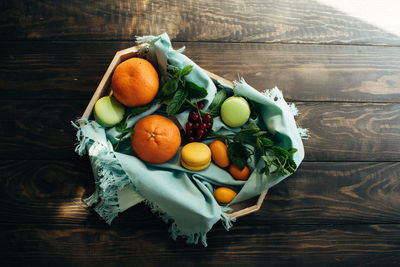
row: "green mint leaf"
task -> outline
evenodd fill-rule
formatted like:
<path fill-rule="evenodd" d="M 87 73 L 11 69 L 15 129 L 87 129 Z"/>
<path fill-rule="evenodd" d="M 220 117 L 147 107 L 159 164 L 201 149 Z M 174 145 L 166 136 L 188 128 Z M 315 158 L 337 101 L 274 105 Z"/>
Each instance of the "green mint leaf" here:
<path fill-rule="evenodd" d="M 161 104 L 168 105 L 172 100 L 174 95 L 169 95 L 171 96 L 167 96 L 163 98 Z"/>
<path fill-rule="evenodd" d="M 297 165 L 293 159 L 291 158 L 289 158 L 287 164 L 287 169 L 292 173 L 294 173 L 297 167 Z"/>
<path fill-rule="evenodd" d="M 251 151 L 245 146 L 242 144 L 238 142 L 230 142 L 228 146 L 228 154 L 229 158 L 232 162 L 234 164 L 241 170 L 246 166 L 248 158 L 252 155 Z"/>
<path fill-rule="evenodd" d="M 171 116 L 175 114 L 176 114 L 183 104 L 188 95 L 188 91 L 183 89 L 180 89 L 175 92 L 174 96 L 167 106 L 166 110 L 168 115 Z"/>
<path fill-rule="evenodd" d="M 256 133 L 260 132 L 260 128 L 258 127 L 256 123 L 252 122 L 249 123 L 249 124 L 245 126 L 242 130 L 249 131 L 254 131 L 252 132 Z"/>
<path fill-rule="evenodd" d="M 174 67 L 172 69 L 174 77 L 178 78 L 180 73 L 180 70 L 178 68 Z"/>
<path fill-rule="evenodd" d="M 264 166 L 261 170 L 260 168 L 260 173 L 264 173 L 267 177 L 268 176 L 270 175 L 270 171 L 268 166 Z"/>
<path fill-rule="evenodd" d="M 123 131 L 126 127 L 126 121 L 122 121 L 116 125 L 115 128 L 118 132 L 123 132 Z"/>
<path fill-rule="evenodd" d="M 254 134 L 255 134 L 260 131 L 260 128 L 253 122 L 251 122 L 237 133 L 234 138 L 234 141 L 239 142 L 245 142 L 253 144 L 255 144 L 256 140 L 254 136 Z"/>
<path fill-rule="evenodd" d="M 269 158 L 265 155 L 263 155 L 262 158 L 264 161 L 265 165 L 260 171 L 260 173 L 263 173 L 268 176 L 270 173 L 270 169 L 271 163 Z"/>
<path fill-rule="evenodd" d="M 257 137 L 268 134 L 268 132 L 266 131 L 260 131 L 254 134 L 252 135 L 256 137 Z"/>
<path fill-rule="evenodd" d="M 293 157 L 289 157 L 287 160 L 287 165 L 288 169 L 293 169 L 294 171 L 297 167 L 297 165 L 294 160 Z"/>
<path fill-rule="evenodd" d="M 180 77 L 183 77 L 187 75 L 192 71 L 193 67 L 192 65 L 189 65 L 185 67 L 180 71 Z"/>
<path fill-rule="evenodd" d="M 286 169 L 282 168 L 283 173 L 287 175 L 290 175 L 292 173 L 290 172 Z"/>
<path fill-rule="evenodd" d="M 143 107 L 135 107 L 131 108 L 128 110 L 129 114 L 126 120 L 126 121 L 132 116 L 134 116 L 148 110 L 150 108 L 146 106 L 141 106 Z"/>
<path fill-rule="evenodd" d="M 252 101 L 247 98 L 246 99 L 249 104 L 251 112 L 250 117 L 252 119 L 256 119 L 259 114 L 258 113 L 257 108 L 256 110 L 255 105 L 253 101 Z"/>
<path fill-rule="evenodd" d="M 292 148 L 287 151 L 291 154 L 293 154 L 297 152 L 297 149 L 296 148 Z"/>
<path fill-rule="evenodd" d="M 195 83 L 188 81 L 186 81 L 185 85 L 185 89 L 187 89 L 189 93 L 189 98 L 199 99 L 202 98 L 206 97 L 208 93 L 206 89 L 195 84 Z"/>
<path fill-rule="evenodd" d="M 132 116 L 131 115 L 130 113 L 127 117 L 115 126 L 115 129 L 119 132 L 123 133 L 123 132 L 127 127 L 127 123 L 128 119 Z"/>
<path fill-rule="evenodd" d="M 162 92 L 165 96 L 169 96 L 175 93 L 178 88 L 178 83 L 179 85 L 178 79 L 174 78 L 173 79 L 169 79 L 164 85 L 162 88 Z"/>
<path fill-rule="evenodd" d="M 275 156 L 280 157 L 290 157 L 291 155 L 288 151 L 278 146 L 273 146 L 272 149 L 274 153 Z"/>
<path fill-rule="evenodd" d="M 123 130 L 123 133 L 128 133 L 133 134 L 134 133 L 134 129 L 132 128 L 127 128 Z"/>
<path fill-rule="evenodd" d="M 141 107 L 133 107 L 128 110 L 128 114 L 125 119 L 115 126 L 115 128 L 117 131 L 123 133 L 121 134 L 127 133 L 133 134 L 134 133 L 134 129 L 132 128 L 128 128 L 127 126 L 127 122 L 129 119 L 131 117 L 141 113 L 149 109 L 148 108 L 147 106 L 143 106 Z M 114 149 L 116 151 L 123 137 L 123 135 L 120 135 L 120 136 L 116 145 Z"/>
<path fill-rule="evenodd" d="M 216 94 L 214 97 L 214 98 L 208 109 L 208 110 L 212 116 L 219 116 L 220 114 L 220 109 L 222 104 L 225 100 L 227 97 L 227 93 L 225 89 L 220 89 Z"/>
<path fill-rule="evenodd" d="M 262 155 L 262 158 L 267 165 L 271 165 L 271 163 L 269 157 L 265 155 Z"/>
<path fill-rule="evenodd" d="M 261 142 L 263 145 L 264 146 L 271 146 L 273 145 L 273 141 L 265 137 L 261 137 L 263 136 L 257 138 L 261 141 Z"/>
<path fill-rule="evenodd" d="M 278 146 L 274 146 L 272 147 L 268 147 L 267 150 L 267 154 L 263 155 L 262 157 L 263 161 L 264 159 L 265 165 L 263 169 L 266 176 L 271 174 L 277 176 L 282 175 L 288 175 L 295 172 L 297 166 L 290 153 L 284 149 Z M 266 167 L 270 168 L 271 166 L 275 166 L 276 168 L 272 173 L 268 170 L 267 172 Z"/>
<path fill-rule="evenodd" d="M 257 137 L 256 142 L 257 149 L 263 152 L 264 152 L 264 147 L 262 141 L 258 138 Z"/>

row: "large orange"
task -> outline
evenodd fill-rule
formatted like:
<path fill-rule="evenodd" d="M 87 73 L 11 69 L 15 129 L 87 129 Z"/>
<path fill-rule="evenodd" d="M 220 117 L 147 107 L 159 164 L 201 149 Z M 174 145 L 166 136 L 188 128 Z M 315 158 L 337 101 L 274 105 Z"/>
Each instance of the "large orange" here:
<path fill-rule="evenodd" d="M 159 78 L 157 72 L 150 62 L 141 58 L 131 58 L 119 64 L 115 70 L 112 79 L 112 87 L 115 98 L 124 105 L 130 107 L 141 106 L 150 103 L 155 97 L 159 89 Z"/>
<path fill-rule="evenodd" d="M 134 132 L 131 136 L 132 147 L 138 157 L 144 161 L 157 164 L 165 162 L 172 158 L 176 153 L 181 143 L 181 136 L 178 127 L 169 119 L 165 117 L 157 115 L 150 115 L 139 120 L 134 127 Z"/>

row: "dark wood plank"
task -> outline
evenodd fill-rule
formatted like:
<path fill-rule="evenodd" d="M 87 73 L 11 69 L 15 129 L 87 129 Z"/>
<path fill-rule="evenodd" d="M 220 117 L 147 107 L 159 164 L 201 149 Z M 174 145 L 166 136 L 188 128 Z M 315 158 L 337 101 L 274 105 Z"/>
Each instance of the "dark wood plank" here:
<path fill-rule="evenodd" d="M 83 223 L 90 213 L 86 205 L 82 202 L 82 198 L 91 194 L 94 190 L 94 183 L 93 176 L 90 175 L 91 169 L 89 160 L 83 160 L 47 161 L 14 161 L 4 160 L 0 165 L 2 175 L 0 188 L 3 195 L 1 198 L 1 223 L 11 222 L 30 225 L 44 223 L 50 225 L 65 225 L 69 223 Z M 68 206 L 63 207 L 64 204 Z"/>
<path fill-rule="evenodd" d="M 95 1 L 89 3 L 78 1 L 35 1 L 31 0 L 22 2 L 14 1 L 3 2 L 0 17 L 1 40 L 36 40 L 40 39 L 55 40 L 132 40 L 135 35 L 156 35 L 167 31 L 174 41 L 259 42 L 314 43 L 345 44 L 381 44 L 400 45 L 400 38 L 377 27 L 314 0 L 291 1 L 263 0 L 254 0 L 243 2 L 239 0 L 223 1 L 209 1 L 203 0 L 186 2 L 162 0 L 155 3 L 142 0 L 133 2 L 129 1 L 116 2 L 111 0 Z"/>
<path fill-rule="evenodd" d="M 400 201 L 398 197 L 400 190 L 400 182 L 398 178 L 400 171 L 400 163 L 370 163 L 354 162 L 348 163 L 320 162 L 304 162 L 295 174 L 274 187 L 270 190 L 259 212 L 238 219 L 245 225 L 329 224 L 377 224 L 400 223 Z M 34 227 L 48 227 L 55 230 L 61 230 L 67 227 L 78 228 L 83 224 L 100 225 L 104 228 L 105 223 L 83 203 L 82 199 L 89 196 L 94 190 L 94 182 L 89 161 L 86 157 L 81 160 L 1 160 L 0 165 L 2 176 L 0 183 L 1 200 L 0 205 L 0 223 Z M 126 227 L 131 226 L 136 229 L 152 229 L 158 227 L 156 216 L 143 204 L 128 210 L 115 220 L 116 227 Z"/>
<path fill-rule="evenodd" d="M 0 239 L 5 245 L 2 249 L 2 262 L 7 265 L 57 265 L 97 266 L 100 264 L 108 266 L 132 265 L 139 266 L 219 266 L 223 265 L 236 266 L 263 266 L 267 263 L 271 266 L 287 266 L 300 265 L 347 266 L 356 262 L 361 266 L 395 266 L 399 264 L 400 248 L 400 225 L 321 225 L 302 226 L 288 225 L 238 225 L 235 229 L 228 232 L 220 226 L 208 234 L 208 247 L 188 245 L 182 240 L 174 241 L 169 238 L 166 229 L 159 227 L 149 231 L 137 229 L 130 226 L 116 229 L 99 229 L 85 225 L 84 228 L 56 230 L 44 228 L 9 229 L 0 231 Z"/>
<path fill-rule="evenodd" d="M 303 103 L 296 103 L 301 114 L 297 119 L 298 125 L 309 129 L 311 138 L 304 141 L 306 156 L 306 160 L 317 161 L 341 161 L 345 160 L 362 161 L 399 161 L 400 141 L 400 130 L 398 126 L 400 123 L 400 104 L 376 104 L 370 103 L 366 104 L 348 103 Z"/>
<path fill-rule="evenodd" d="M 304 141 L 306 155 L 305 161 L 400 161 L 400 133 L 398 127 L 400 121 L 399 104 L 345 103 L 329 103 L 297 102 L 297 106 L 301 114 L 297 118 L 299 127 L 309 128 L 311 138 Z M 81 116 L 88 102 L 84 100 L 75 101 L 69 100 L 25 100 L 12 102 L 8 101 L 0 101 L 0 155 L 0 159 L 62 159 L 77 158 L 74 149 L 76 137 L 76 131 L 71 125 L 71 121 Z"/>
<path fill-rule="evenodd" d="M 222 44 L 218 43 L 212 44 L 195 43 L 187 45 L 186 54 L 202 67 L 229 80 L 237 80 L 240 75 L 251 85 L 258 90 L 268 89 L 277 86 L 282 90 L 286 99 L 294 101 L 341 101 L 364 102 L 399 102 L 400 98 L 400 50 L 396 47 L 333 46 L 309 45 L 279 45 L 257 44 Z"/>
<path fill-rule="evenodd" d="M 341 101 L 364 102 L 400 102 L 400 47 L 329 46 L 311 45 L 278 45 L 247 43 L 236 44 L 228 43 L 183 43 L 174 43 L 176 49 L 186 44 L 185 54 L 202 67 L 230 80 L 238 79 L 242 75 L 248 83 L 259 90 L 277 86 L 282 89 L 287 99 L 301 101 Z M 116 51 L 132 46 L 130 42 L 35 42 L 31 43 L 21 42 L 1 42 L 0 47 L 0 88 L 3 99 L 40 98 L 64 99 L 69 98 L 89 99 L 103 76 Z"/>
<path fill-rule="evenodd" d="M 379 163 L 369 162 L 303 162 L 297 172 L 270 190 L 260 212 L 242 219 L 248 221 L 256 220 L 265 223 L 265 218 L 268 218 L 268 223 L 279 224 L 327 224 L 332 223 L 336 224 L 371 223 L 377 222 L 382 223 L 400 223 L 400 200 L 398 196 L 400 192 L 400 183 L 399 179 L 400 169 L 400 162 L 392 163 L 383 162 Z"/>
<path fill-rule="evenodd" d="M 371 265 L 396 266 L 400 264 L 400 151 L 400 38 L 313 0 L 291 1 L 262 0 L 218 2 L 202 1 L 182 3 L 178 1 L 119 1 L 105 0 L 88 3 L 81 1 L 5 1 L 0 4 L 0 127 L 0 266 L 58 265 L 109 266 L 133 265 L 137 266 L 272 265 L 283 266 L 304 265 Z M 158 34 L 165 31 L 170 34 L 176 48 L 186 45 L 186 54 L 202 67 L 232 81 L 243 75 L 247 82 L 260 90 L 277 85 L 282 89 L 287 100 L 295 101 L 299 110 L 298 125 L 310 129 L 311 139 L 304 141 L 307 157 L 296 173 L 271 189 L 260 211 L 237 220 L 229 233 L 218 223 L 208 234 L 209 248 L 188 245 L 181 239 L 175 242 L 169 238 L 168 227 L 142 203 L 119 215 L 110 228 L 81 201 L 94 191 L 93 175 L 87 157 L 79 158 L 74 152 L 75 132 L 69 121 L 80 116 L 116 51 L 132 46 L 133 35 Z"/>
<path fill-rule="evenodd" d="M 103 54 L 100 43 L 63 43 L 63 44 L 44 42 L 22 42 L 20 43 L 0 43 L 0 63 L 0 88 L 3 98 L 11 98 L 15 99 L 26 98 L 30 99 L 37 98 L 81 98 L 90 99 L 113 57 L 116 51 L 126 47 L 127 43 L 123 46 L 116 43 L 110 45 L 116 49 L 108 49 L 108 54 Z"/>
<path fill-rule="evenodd" d="M 17 158 L 28 159 L 65 159 L 72 158 L 79 159 L 78 155 L 74 151 L 76 142 L 76 129 L 72 126 L 71 122 L 81 116 L 88 103 L 87 101 L 81 101 L 77 102 L 69 101 L 58 101 L 52 100 L 32 101 L 26 100 L 14 102 L 5 101 L 0 109 L 5 112 L 1 115 L 0 122 L 1 127 L 0 134 L 0 143 L 4 145 L 1 155 L 3 159 L 13 159 Z"/>
<path fill-rule="evenodd" d="M 208 248 L 188 245 L 181 239 L 175 242 L 170 239 L 166 225 L 143 205 L 136 206 L 121 214 L 110 228 L 82 203 L 81 199 L 93 191 L 93 183 L 88 162 L 67 160 L 63 161 L 0 161 L 0 190 L 1 194 L 0 209 L 0 252 L 3 264 L 39 264 L 50 265 L 54 263 L 92 265 L 100 263 L 108 265 L 127 263 L 140 265 L 159 265 L 174 258 L 174 264 L 182 265 L 191 264 L 195 261 L 199 264 L 261 264 L 267 261 L 271 265 L 292 264 L 347 264 L 354 261 L 362 265 L 379 263 L 388 265 L 398 263 L 400 252 L 400 224 L 399 179 L 400 163 L 303 163 L 297 173 L 271 189 L 260 211 L 239 219 L 228 233 L 218 222 L 208 234 Z"/>

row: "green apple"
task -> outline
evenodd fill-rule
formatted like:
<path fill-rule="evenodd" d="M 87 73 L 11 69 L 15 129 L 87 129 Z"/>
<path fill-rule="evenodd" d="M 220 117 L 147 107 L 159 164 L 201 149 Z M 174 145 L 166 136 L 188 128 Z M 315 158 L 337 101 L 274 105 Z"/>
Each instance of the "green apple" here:
<path fill-rule="evenodd" d="M 226 99 L 223 103 L 221 107 L 221 117 L 224 123 L 231 127 L 240 127 L 248 121 L 251 112 L 250 107 L 247 101 L 242 97 L 237 96 L 233 96 Z"/>
<path fill-rule="evenodd" d="M 96 103 L 94 107 L 94 116 L 96 121 L 101 125 L 105 127 L 111 127 L 115 125 L 120 122 L 123 118 L 125 111 L 125 109 L 123 105 L 117 101 L 114 97 L 110 96 L 107 96 L 100 98 Z"/>

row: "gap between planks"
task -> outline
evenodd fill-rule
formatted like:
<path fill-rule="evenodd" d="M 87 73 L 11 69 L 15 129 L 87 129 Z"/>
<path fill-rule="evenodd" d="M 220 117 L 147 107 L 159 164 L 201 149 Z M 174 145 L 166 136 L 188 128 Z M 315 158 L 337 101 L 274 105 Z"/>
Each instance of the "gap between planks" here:
<path fill-rule="evenodd" d="M 274 41 L 269 42 L 243 41 L 245 42 L 236 41 L 238 42 L 228 41 L 214 41 L 200 40 L 196 41 L 188 40 L 189 41 L 181 40 L 171 40 L 172 44 L 176 44 L 181 43 L 183 44 L 188 43 L 203 43 L 216 44 L 220 43 L 225 44 L 249 44 L 284 45 L 310 45 L 333 46 L 354 46 L 377 47 L 400 48 L 400 45 L 386 44 L 378 44 L 356 43 L 349 44 L 345 43 L 339 43 L 317 42 L 272 42 Z M 24 43 L 41 43 L 39 42 L 48 43 L 77 43 L 81 42 L 85 43 L 94 42 L 111 42 L 130 42 L 135 44 L 136 40 L 134 39 L 130 40 L 130 39 L 75 39 L 64 40 L 60 39 L 51 39 L 29 40 L 12 39 L 8 40 L 0 40 L 0 44 L 9 42 Z"/>

